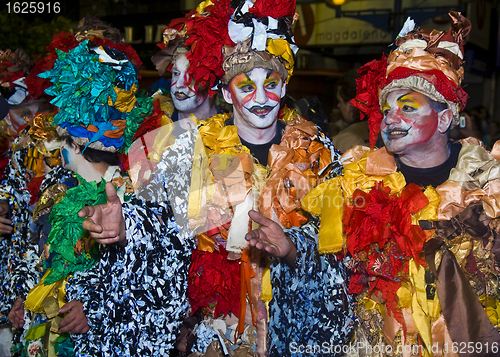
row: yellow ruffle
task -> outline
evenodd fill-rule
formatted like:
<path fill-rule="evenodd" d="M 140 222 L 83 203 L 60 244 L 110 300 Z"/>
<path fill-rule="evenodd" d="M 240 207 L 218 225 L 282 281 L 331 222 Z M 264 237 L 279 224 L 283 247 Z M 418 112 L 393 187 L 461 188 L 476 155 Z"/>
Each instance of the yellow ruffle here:
<path fill-rule="evenodd" d="M 49 296 L 56 297 L 60 308 L 66 304 L 65 297 L 65 286 L 70 276 L 59 280 L 51 284 L 45 285 L 44 283 L 46 276 L 50 273 L 50 269 L 48 269 L 43 276 L 39 283 L 30 290 L 26 299 L 24 303 L 24 307 L 29 310 L 36 313 L 46 313 L 43 304 L 44 300 Z"/>
<path fill-rule="evenodd" d="M 287 62 L 285 65 L 288 72 L 287 83 L 293 74 L 294 62 L 293 52 L 288 41 L 284 39 L 276 39 L 268 38 L 267 42 L 267 46 L 266 50 L 270 53 L 274 55 L 279 58 L 283 58 Z"/>
<path fill-rule="evenodd" d="M 343 176 L 338 176 L 319 185 L 310 192 L 301 202 L 302 208 L 312 214 L 322 216 L 321 221 L 319 235 L 319 253 L 335 253 L 341 250 L 345 243 L 345 238 L 343 234 L 342 220 L 344 203 L 348 204 L 355 190 L 360 189 L 367 192 L 373 188 L 377 182 L 383 181 L 385 186 L 391 188 L 391 194 L 395 194 L 401 192 L 406 185 L 404 177 L 400 172 L 396 172 L 383 176 L 369 175 L 365 174 L 369 151 L 363 155 L 361 159 L 345 166 Z"/>

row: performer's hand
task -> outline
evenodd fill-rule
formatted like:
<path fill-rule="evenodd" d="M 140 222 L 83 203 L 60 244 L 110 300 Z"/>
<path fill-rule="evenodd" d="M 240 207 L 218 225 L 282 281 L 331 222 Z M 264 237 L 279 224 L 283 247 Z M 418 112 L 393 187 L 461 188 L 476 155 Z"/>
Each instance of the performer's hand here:
<path fill-rule="evenodd" d="M 59 324 L 59 333 L 71 332 L 72 333 L 86 333 L 90 328 L 88 324 L 88 321 L 83 311 L 83 305 L 80 301 L 76 300 L 72 300 L 72 301 L 63 306 L 59 311 L 59 313 L 64 313 L 69 312 Z"/>
<path fill-rule="evenodd" d="M 257 211 L 251 210 L 249 213 L 250 218 L 257 223 L 260 224 L 260 227 L 247 233 L 245 236 L 250 245 L 272 256 L 283 258 L 285 258 L 291 266 L 295 266 L 296 251 L 296 247 L 289 237 L 285 235 L 280 225 L 270 219 L 267 218 Z"/>
<path fill-rule="evenodd" d="M 7 214 L 8 215 L 10 211 L 10 207 L 8 203 L 4 201 L 3 201 L 1 202 L 0 203 L 0 235 L 12 233 L 13 229 L 11 220 L 7 218 Z"/>
<path fill-rule="evenodd" d="M 125 222 L 122 211 L 122 206 L 119 198 L 117 195 L 115 187 L 110 183 L 106 183 L 107 204 L 92 206 L 87 206 L 81 209 L 78 214 L 81 217 L 88 217 L 82 222 L 82 227 L 90 232 L 91 237 L 98 243 L 105 244 L 117 243 L 124 247 L 127 244 L 126 239 L 126 229 Z"/>
<path fill-rule="evenodd" d="M 17 328 L 22 328 L 24 324 L 24 308 L 23 304 L 24 302 L 22 298 L 23 297 L 18 297 L 16 301 L 14 303 L 8 315 L 8 319 L 11 323 L 14 328 L 19 329 Z"/>

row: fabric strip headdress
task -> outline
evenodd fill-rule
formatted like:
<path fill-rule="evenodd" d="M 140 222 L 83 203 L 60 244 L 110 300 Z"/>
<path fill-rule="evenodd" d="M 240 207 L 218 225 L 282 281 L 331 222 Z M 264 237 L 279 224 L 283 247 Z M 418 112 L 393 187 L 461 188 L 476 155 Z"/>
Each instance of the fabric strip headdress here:
<path fill-rule="evenodd" d="M 228 25 L 228 32 L 231 39 L 236 45 L 224 47 L 224 57 L 223 68 L 225 73 L 224 80 L 225 85 L 236 75 L 258 67 L 271 69 L 279 74 L 283 81 L 288 81 L 293 73 L 294 57 L 298 49 L 294 42 L 292 27 L 295 11 L 296 1 L 273 1 L 257 0 L 253 2 L 249 0 L 233 1 L 232 5 L 236 5 Z"/>
<path fill-rule="evenodd" d="M 465 36 L 469 33 L 471 26 L 470 21 L 459 13 L 450 12 L 449 15 L 454 23 L 448 31 L 440 31 L 432 29 L 421 29 L 415 26 L 412 20 L 407 20 L 394 45 L 399 46 L 388 55 L 380 60 L 375 60 L 365 65 L 357 71 L 362 75 L 357 81 L 357 96 L 350 102 L 361 111 L 362 117 L 368 116 L 370 131 L 370 145 L 375 145 L 380 128 L 380 124 L 383 118 L 381 107 L 391 91 L 406 88 L 422 93 L 434 101 L 445 103 L 453 113 L 453 126 L 459 122 L 459 111 L 465 107 L 467 95 L 460 85 L 462 81 L 464 72 L 463 65 L 463 47 L 465 43 Z"/>
<path fill-rule="evenodd" d="M 256 67 L 269 68 L 279 73 L 284 81 L 289 79 L 293 72 L 294 56 L 298 49 L 294 43 L 291 27 L 294 19 L 295 1 L 263 0 L 232 0 L 205 0 L 184 18 L 173 20 L 164 31 L 164 42 L 159 45 L 163 50 L 153 60 L 160 73 L 170 67 L 176 46 L 183 45 L 187 49 L 186 57 L 191 62 L 187 72 L 191 75 L 197 85 L 208 87 L 211 97 L 216 93 L 219 82 L 227 83 L 237 74 L 248 71 Z"/>
<path fill-rule="evenodd" d="M 88 15 L 80 20 L 77 27 L 71 32 L 62 32 L 55 34 L 50 45 L 46 47 L 47 55 L 35 63 L 35 65 L 30 74 L 25 80 L 28 90 L 33 97 L 37 98 L 43 95 L 45 90 L 51 85 L 49 81 L 37 76 L 41 73 L 53 69 L 55 61 L 58 57 L 56 49 L 60 51 L 66 52 L 77 47 L 82 42 L 86 40 L 92 41 L 97 46 L 104 45 L 121 52 L 125 52 L 129 60 L 138 68 L 142 67 L 142 63 L 136 52 L 130 45 L 126 44 L 118 29 L 112 27 L 92 16 Z"/>
<path fill-rule="evenodd" d="M 152 98 L 135 98 L 138 87 L 137 71 L 125 53 L 118 51 L 107 46 L 98 46 L 86 40 L 78 46 L 67 53 L 57 50 L 58 57 L 52 70 L 41 73 L 39 77 L 51 79 L 53 86 L 47 89 L 46 93 L 55 98 L 50 102 L 59 107 L 60 111 L 54 116 L 54 124 L 59 126 L 58 130 L 62 136 L 65 130 L 71 135 L 76 143 L 99 150 L 112 152 L 121 151 L 129 145 L 135 131 L 142 120 L 153 111 Z"/>

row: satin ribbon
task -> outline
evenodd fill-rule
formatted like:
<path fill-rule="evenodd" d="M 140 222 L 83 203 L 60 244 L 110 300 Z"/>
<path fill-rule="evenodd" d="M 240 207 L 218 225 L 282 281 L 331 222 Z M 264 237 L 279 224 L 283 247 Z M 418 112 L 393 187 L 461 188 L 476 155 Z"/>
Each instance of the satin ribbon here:
<path fill-rule="evenodd" d="M 249 249 L 244 249 L 241 256 L 240 265 L 240 310 L 239 314 L 238 327 L 235 333 L 242 334 L 245 328 L 245 318 L 247 302 L 247 295 L 249 299 L 250 299 L 252 295 L 251 286 L 251 278 L 255 276 L 255 273 L 252 268 L 249 258 Z M 250 300 L 250 303 L 252 320 L 252 324 L 256 327 L 256 315 L 254 310 L 253 305 Z M 235 334 L 235 340 L 237 337 Z"/>
<path fill-rule="evenodd" d="M 34 177 L 41 177 L 45 175 L 44 157 L 41 154 L 37 149 L 33 147 L 29 147 L 28 150 L 26 157 L 25 155 L 24 163 L 27 169 L 28 169 L 33 173 Z"/>
<path fill-rule="evenodd" d="M 437 291 L 449 332 L 452 339 L 456 344 L 465 343 L 480 343 L 484 346 L 487 344 L 491 346 L 500 344 L 500 335 L 493 326 L 477 297 L 463 273 L 457 262 L 453 253 L 443 247 L 443 243 L 435 239 L 431 239 L 424 248 L 426 261 L 436 277 L 436 281 Z M 436 271 L 435 254 L 440 249 L 444 249 L 439 266 Z M 477 356 L 486 354 L 476 354 L 465 351 L 461 356 Z"/>
<path fill-rule="evenodd" d="M 242 151 L 250 154 L 247 148 L 242 145 L 238 134 L 237 127 L 233 125 L 225 126 L 225 121 L 229 118 L 229 114 L 220 114 L 210 118 L 209 120 L 200 122 L 199 132 L 206 147 L 208 156 L 215 154 L 221 154 L 236 155 Z"/>
<path fill-rule="evenodd" d="M 441 198 L 441 202 L 438 208 L 438 220 L 448 220 L 460 213 L 471 203 L 481 201 L 486 215 L 491 218 L 496 218 L 500 217 L 500 179 L 496 179 L 485 184 L 484 188 L 471 191 L 467 191 L 461 186 L 453 182 L 448 181 L 437 187 L 437 191 Z"/>
<path fill-rule="evenodd" d="M 468 144 L 463 144 L 459 156 L 457 166 L 451 170 L 449 180 L 458 184 L 468 191 L 472 191 L 484 187 L 487 182 L 497 179 L 500 179 L 500 164 L 484 147 Z"/>
<path fill-rule="evenodd" d="M 288 123 L 294 120 L 298 117 L 300 117 L 300 116 L 295 109 L 290 109 L 290 108 L 285 106 L 280 114 L 280 120 L 285 121 L 283 122 Z"/>
<path fill-rule="evenodd" d="M 491 218 L 496 218 L 500 217 L 500 163 L 482 147 L 469 144 L 463 144 L 459 157 L 457 167 L 451 170 L 449 180 L 438 187 L 437 191 L 441 197 L 441 203 L 438 209 L 438 220 L 448 220 L 460 213 L 472 202 L 482 201 L 484 210 L 487 216 Z"/>
<path fill-rule="evenodd" d="M 59 323 L 62 321 L 63 317 L 59 315 L 59 309 L 66 304 L 65 293 L 65 287 L 70 276 L 48 285 L 44 285 L 45 279 L 51 271 L 48 269 L 43 276 L 39 283 L 29 291 L 28 295 L 24 303 L 24 307 L 29 310 L 36 313 L 45 314 L 48 320 L 45 324 L 36 326 L 28 331 L 26 339 L 36 340 L 43 337 L 42 342 L 42 347 L 45 353 L 49 357 L 57 357 L 56 353 L 54 349 L 54 344 L 60 336 L 59 331 Z"/>
<path fill-rule="evenodd" d="M 490 155 L 496 159 L 496 160 L 500 160 L 500 140 L 499 140 L 495 142 L 491 151 L 490 150 Z"/>
<path fill-rule="evenodd" d="M 435 188 L 431 186 L 425 187 L 424 194 L 430 203 L 424 208 L 415 214 L 412 218 L 412 224 L 418 225 L 418 221 L 434 221 L 438 219 L 438 207 L 441 201 L 441 198 Z"/>
<path fill-rule="evenodd" d="M 412 284 L 413 291 L 412 295 L 411 312 L 411 318 L 428 352 L 431 352 L 432 345 L 431 322 L 430 309 L 429 309 L 426 291 L 425 276 L 425 268 L 421 266 L 417 266 L 414 260 L 412 258 L 409 263 L 409 278 Z"/>
<path fill-rule="evenodd" d="M 202 1 L 198 6 L 197 5 L 196 12 L 200 14 L 205 11 L 204 10 L 204 9 L 209 6 L 214 5 L 214 3 L 210 0 L 204 0 L 206 1 Z"/>
<path fill-rule="evenodd" d="M 275 204 L 275 198 L 283 212 L 277 212 L 282 223 L 286 228 L 290 228 L 291 224 L 286 215 L 295 210 L 300 208 L 300 197 L 304 197 L 311 188 L 311 183 L 298 167 L 293 162 L 295 151 L 288 147 L 273 145 L 270 150 L 269 154 L 270 158 L 271 173 L 261 194 L 258 201 L 259 211 L 266 217 L 271 218 L 271 212 Z M 293 191 L 289 189 L 293 186 Z"/>
<path fill-rule="evenodd" d="M 33 119 L 29 129 L 28 134 L 36 141 L 51 141 L 57 137 L 56 128 L 52 124 L 53 119 L 53 115 L 37 114 Z"/>
<path fill-rule="evenodd" d="M 493 326 L 497 326 L 499 322 L 500 312 L 500 301 L 495 297 L 487 296 L 483 293 L 482 295 L 478 297 L 480 303 L 484 306 L 489 319 Z"/>
<path fill-rule="evenodd" d="M 24 303 L 24 307 L 29 310 L 36 313 L 45 313 L 43 306 L 43 302 L 48 296 L 52 296 L 56 297 L 60 308 L 66 304 L 65 297 L 65 287 L 68 280 L 69 276 L 63 279 L 61 279 L 51 284 L 45 285 L 44 281 L 50 272 L 49 268 L 44 274 L 40 282 L 36 285 L 30 290 Z"/>
<path fill-rule="evenodd" d="M 345 239 L 343 235 L 342 218 L 344 204 L 352 204 L 349 200 L 351 199 L 355 190 L 360 189 L 367 193 L 379 181 L 383 181 L 385 186 L 390 187 L 392 194 L 399 193 L 405 188 L 406 184 L 404 177 L 400 172 L 396 172 L 390 173 L 384 176 L 380 175 L 366 175 L 366 169 L 369 153 L 370 152 L 366 152 L 361 159 L 352 163 L 348 164 L 344 167 L 343 176 L 338 176 L 319 185 L 310 191 L 301 201 L 301 206 L 304 210 L 316 215 L 321 215 L 321 220 L 319 236 L 319 253 L 334 253 L 339 251 L 345 244 Z M 376 164 L 370 164 L 370 170 L 375 173 L 386 173 L 391 172 L 392 162 L 384 164 L 384 160 L 378 160 Z M 378 159 L 385 156 L 382 151 L 372 157 Z"/>
<path fill-rule="evenodd" d="M 389 55 L 387 61 L 387 69 L 386 73 L 389 74 L 397 68 L 402 67 L 420 71 L 424 71 L 437 70 L 441 72 L 451 81 L 457 86 L 458 86 L 463 78 L 464 70 L 462 66 L 457 70 L 454 69 L 446 58 L 442 56 L 436 56 L 421 48 L 414 48 L 407 52 L 398 50 L 392 51 Z"/>
<path fill-rule="evenodd" d="M 270 262 L 269 262 L 263 271 L 262 275 L 261 294 L 261 300 L 267 303 L 271 301 L 272 299 L 272 287 L 270 275 Z"/>
<path fill-rule="evenodd" d="M 103 137 L 104 136 L 105 136 L 109 138 L 117 139 L 122 137 L 126 127 L 126 120 L 118 119 L 120 120 L 116 120 L 110 121 L 110 122 L 114 128 L 115 126 L 117 129 L 108 130 L 104 131 Z M 90 132 L 97 133 L 100 129 L 96 126 L 92 124 L 90 124 L 85 128 Z"/>
<path fill-rule="evenodd" d="M 301 202 L 303 208 L 313 214 L 317 215 L 321 215 L 321 221 L 319 233 L 318 249 L 320 253 L 335 253 L 341 250 L 345 243 L 342 224 L 344 200 L 343 200 L 340 183 L 341 179 L 339 176 L 318 186 L 307 195 Z"/>
<path fill-rule="evenodd" d="M 326 174 L 325 170 L 331 162 L 331 152 L 320 143 L 314 140 L 317 135 L 317 129 L 312 123 L 295 116 L 286 128 L 280 145 L 272 145 L 269 154 L 269 165 L 271 169 L 271 173 L 261 194 L 258 202 L 259 210 L 262 214 L 269 218 L 275 213 L 283 226 L 287 228 L 304 224 L 307 220 L 301 212 L 301 201 L 313 187 L 317 185 Z"/>
<path fill-rule="evenodd" d="M 161 156 L 162 156 L 164 152 L 171 144 L 169 143 L 171 135 L 174 129 L 173 121 L 165 115 L 162 115 L 161 122 L 161 128 L 157 129 L 157 133 L 153 144 L 150 156 L 151 161 L 157 163 L 161 160 Z"/>
<path fill-rule="evenodd" d="M 237 127 L 233 125 L 225 126 L 226 115 L 218 115 L 206 121 L 202 121 L 199 130 L 201 140 L 195 143 L 195 157 L 192 171 L 188 216 L 194 223 L 197 216 L 201 221 L 208 215 L 204 213 L 209 209 L 216 209 L 223 213 L 229 213 L 230 208 L 244 202 L 252 187 L 253 161 L 248 149 L 242 145 L 237 132 Z"/>
<path fill-rule="evenodd" d="M 293 74 L 294 62 L 294 54 L 292 50 L 288 41 L 284 39 L 279 39 L 267 38 L 267 46 L 266 50 L 270 53 L 274 55 L 279 58 L 283 58 L 286 61 L 285 66 L 288 72 L 288 76 L 286 82 L 288 83 L 290 79 Z"/>

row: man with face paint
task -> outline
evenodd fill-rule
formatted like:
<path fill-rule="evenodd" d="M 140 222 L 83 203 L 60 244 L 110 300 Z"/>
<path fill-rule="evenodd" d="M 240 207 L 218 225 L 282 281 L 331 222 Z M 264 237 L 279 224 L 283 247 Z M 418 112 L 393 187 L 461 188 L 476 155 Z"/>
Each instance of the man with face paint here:
<path fill-rule="evenodd" d="M 197 218 L 203 218 L 196 231 L 196 248 L 192 252 L 188 289 L 192 315 L 197 312 L 203 315 L 202 321 L 197 324 L 196 339 L 182 349 L 204 353 L 211 349 L 221 349 L 216 343 L 218 331 L 225 330 L 231 349 L 252 357 L 256 351 L 263 355 L 279 356 L 290 355 L 299 356 L 303 347 L 291 352 L 294 343 L 302 345 L 325 342 L 332 346 L 345 344 L 352 330 L 351 311 L 345 291 L 346 278 L 342 262 L 333 257 L 320 257 L 316 250 L 317 226 L 301 213 L 300 200 L 310 189 L 339 172 L 339 157 L 328 138 L 313 124 L 280 104 L 293 68 L 295 47 L 291 31 L 295 7 L 295 1 L 236 1 L 222 0 L 203 3 L 186 17 L 168 37 L 170 42 L 186 34 L 185 44 L 191 47 L 186 56 L 190 62 L 198 64 L 187 68 L 196 85 L 205 85 L 213 96 L 215 82 L 220 79 L 224 99 L 233 106 L 233 114 L 220 114 L 201 122 L 198 127 L 178 137 L 178 143 L 165 150 L 153 176 L 166 191 L 181 232 L 190 232 Z M 104 205 L 82 210 L 79 215 L 88 217 L 83 224 L 95 236 L 110 242 L 119 241 L 119 227 L 101 213 L 111 205 Z M 287 242 L 287 250 L 280 250 L 280 242 L 273 249 L 251 248 L 245 238 L 250 226 L 262 225 L 260 231 L 271 232 Z M 199 138 L 205 152 L 197 153 Z M 182 170 L 174 170 L 176 163 L 182 163 Z M 330 355 L 328 350 L 317 355 Z M 268 255 L 278 258 L 269 261 Z"/>
<path fill-rule="evenodd" d="M 42 257 L 48 267 L 40 281 L 28 294 L 23 306 L 36 314 L 29 327 L 35 329 L 41 323 L 50 323 L 65 340 L 52 336 L 48 344 L 39 336 L 28 335 L 23 342 L 23 349 L 33 349 L 38 345 L 44 348 L 72 351 L 78 355 L 134 356 L 169 350 L 175 339 L 175 330 L 182 320 L 186 307 L 183 271 L 189 260 L 189 252 L 178 242 L 178 228 L 168 223 L 173 218 L 167 208 L 130 200 L 130 187 L 126 178 L 121 178 L 118 153 L 130 146 L 138 126 L 154 111 L 153 98 L 137 98 L 137 69 L 131 59 L 135 53 L 129 46 L 118 46 L 128 52 L 121 52 L 108 45 L 97 46 L 92 42 L 85 40 L 76 47 L 55 60 L 54 68 L 41 74 L 41 78 L 48 78 L 53 85 L 46 92 L 61 99 L 59 112 L 54 118 L 56 130 L 63 140 L 61 154 L 63 166 L 78 174 L 78 184 L 61 195 L 59 183 L 45 192 L 34 212 L 34 217 L 42 221 L 41 241 L 47 238 Z M 93 241 L 85 232 L 80 233 L 81 224 L 75 216 L 82 206 L 98 203 L 102 198 L 125 214 L 125 219 L 118 223 L 120 243 L 116 244 L 97 238 Z M 78 84 L 61 91 L 61 71 L 74 78 L 74 83 L 89 80 L 94 83 L 98 80 L 111 84 L 110 91 L 96 98 L 93 90 L 82 91 Z M 54 194 L 58 199 L 50 212 L 48 230 L 42 219 L 47 216 L 44 202 L 50 202 Z M 89 61 L 84 73 L 73 65 L 77 62 Z M 76 107 L 71 99 L 77 89 L 81 100 Z M 49 309 L 65 317 L 49 316 Z M 126 341 L 122 341 L 125 335 L 132 336 Z M 44 319 L 39 318 L 41 313 L 48 316 Z M 103 180 L 111 183 L 105 187 Z M 107 209 L 104 215 L 111 215 Z"/>
<path fill-rule="evenodd" d="M 500 165 L 495 149 L 488 153 L 478 140 L 471 138 L 451 143 L 448 137 L 449 129 L 458 124 L 460 110 L 465 106 L 467 95 L 460 86 L 463 76 L 463 43 L 471 25 L 460 13 L 449 12 L 453 26 L 447 31 L 419 28 L 409 19 L 395 42 L 396 47 L 387 58 L 370 62 L 361 68 L 357 96 L 352 102 L 368 118 L 371 145 L 376 143 L 379 132 L 385 145 L 381 149 L 355 148 L 346 153 L 343 176 L 331 180 L 314 190 L 302 201 L 304 209 L 321 215 L 319 242 L 320 251 L 327 253 L 343 252 L 351 270 L 350 292 L 358 298 L 355 312 L 358 322 L 353 345 L 366 347 L 357 353 L 369 356 L 381 355 L 379 351 L 410 350 L 409 355 L 447 355 L 446 345 L 499 344 L 498 316 L 490 314 L 490 306 L 498 306 L 500 296 L 493 286 L 497 285 L 500 242 L 494 232 L 500 217 L 496 196 Z M 476 349 L 473 355 L 490 356 L 492 352 Z M 322 207 L 314 206 L 318 198 L 323 202 Z M 344 205 L 328 205 L 336 201 Z"/>
<path fill-rule="evenodd" d="M 192 121 L 188 119 L 191 115 L 195 116 L 197 120 L 205 120 L 218 113 L 218 109 L 215 107 L 213 98 L 209 95 L 208 88 L 196 84 L 188 70 L 190 63 L 186 55 L 189 50 L 184 43 L 186 39 L 180 36 L 171 41 L 171 36 L 177 36 L 178 33 L 175 28 L 170 25 L 163 31 L 164 41 L 158 45 L 162 50 L 153 56 L 152 60 L 161 76 L 168 70 L 172 75 L 170 87 L 170 93 L 175 110 L 173 112 L 171 116 L 171 120 L 179 125 L 181 129 L 188 130 L 193 125 Z"/>

